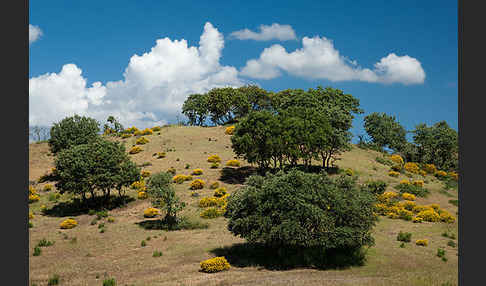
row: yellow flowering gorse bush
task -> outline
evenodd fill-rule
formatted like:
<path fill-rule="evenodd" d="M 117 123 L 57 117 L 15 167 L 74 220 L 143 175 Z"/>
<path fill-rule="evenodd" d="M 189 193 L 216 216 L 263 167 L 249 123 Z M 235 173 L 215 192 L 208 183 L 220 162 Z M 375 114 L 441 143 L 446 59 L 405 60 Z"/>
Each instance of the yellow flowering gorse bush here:
<path fill-rule="evenodd" d="M 177 175 L 175 175 L 172 180 L 173 180 L 174 183 L 181 184 L 185 181 L 191 180 L 192 178 L 192 176 L 185 175 L 181 174 Z"/>
<path fill-rule="evenodd" d="M 77 226 L 77 221 L 71 218 L 69 218 L 60 223 L 60 228 L 63 229 L 69 229 L 73 228 Z"/>
<path fill-rule="evenodd" d="M 143 200 L 148 198 L 148 194 L 144 191 L 139 191 L 138 194 L 138 199 L 139 199 Z"/>
<path fill-rule="evenodd" d="M 232 159 L 234 160 L 229 160 L 226 162 L 226 166 L 238 167 L 240 166 L 240 162 L 237 160 Z"/>
<path fill-rule="evenodd" d="M 152 207 L 150 207 L 144 210 L 144 217 L 148 218 L 152 218 L 159 214 L 161 212 L 157 209 Z"/>
<path fill-rule="evenodd" d="M 236 126 L 229 126 L 231 127 L 227 127 L 225 130 L 225 134 L 229 135 L 233 135 L 235 127 Z"/>
<path fill-rule="evenodd" d="M 142 136 L 143 137 L 141 137 L 136 140 L 136 144 L 139 145 L 143 145 L 150 142 L 148 139 Z"/>
<path fill-rule="evenodd" d="M 53 185 L 51 184 L 46 184 L 45 186 L 44 184 L 43 191 L 46 192 L 51 191 L 53 189 Z"/>
<path fill-rule="evenodd" d="M 404 169 L 407 171 L 411 173 L 418 174 L 420 169 L 417 163 L 409 162 L 407 162 L 406 164 L 405 162 Z"/>
<path fill-rule="evenodd" d="M 151 173 L 150 171 L 142 170 L 141 172 L 141 176 L 144 178 L 148 177 L 152 174 Z"/>
<path fill-rule="evenodd" d="M 195 190 L 204 188 L 205 182 L 203 180 L 199 179 L 196 179 L 191 182 L 190 187 L 191 190 Z"/>
<path fill-rule="evenodd" d="M 398 177 L 400 173 L 395 171 L 392 171 L 392 170 L 388 172 L 388 175 L 392 177 Z"/>
<path fill-rule="evenodd" d="M 423 246 L 427 246 L 428 244 L 428 240 L 426 239 L 422 239 L 420 240 L 416 240 L 416 245 Z"/>
<path fill-rule="evenodd" d="M 200 263 L 201 271 L 208 273 L 212 273 L 230 269 L 230 265 L 227 260 L 223 257 L 216 257 L 214 258 L 208 259 L 201 262 Z"/>
<path fill-rule="evenodd" d="M 221 162 L 221 158 L 217 155 L 212 155 L 208 157 L 207 161 L 211 163 L 217 163 Z"/>
<path fill-rule="evenodd" d="M 402 198 L 405 200 L 411 201 L 415 201 L 416 200 L 416 196 L 412 194 L 408 193 L 406 193 L 406 192 L 402 194 Z"/>
<path fill-rule="evenodd" d="M 191 174 L 192 175 L 199 175 L 203 174 L 203 170 L 201 169 L 194 169 Z"/>
<path fill-rule="evenodd" d="M 404 164 L 404 160 L 403 159 L 400 155 L 396 154 L 392 155 L 391 154 L 390 158 L 393 162 L 397 164 L 402 165 Z"/>
<path fill-rule="evenodd" d="M 423 168 L 424 171 L 429 174 L 435 174 L 435 173 L 437 170 L 436 166 L 433 164 L 425 164 Z"/>
<path fill-rule="evenodd" d="M 144 150 L 139 146 L 135 146 L 133 147 L 129 150 L 129 154 L 136 154 L 141 152 Z"/>

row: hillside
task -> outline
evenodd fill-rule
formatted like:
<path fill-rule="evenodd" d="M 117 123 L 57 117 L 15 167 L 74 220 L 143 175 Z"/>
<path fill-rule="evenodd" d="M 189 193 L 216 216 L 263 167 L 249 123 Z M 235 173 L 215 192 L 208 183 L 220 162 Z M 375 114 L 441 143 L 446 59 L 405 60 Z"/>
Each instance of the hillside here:
<path fill-rule="evenodd" d="M 206 187 L 199 192 L 199 197 L 192 197 L 188 182 L 176 185 L 177 194 L 188 205 L 182 214 L 195 220 L 210 223 L 207 229 L 184 230 L 176 231 L 147 230 L 136 224 L 146 220 L 142 211 L 151 206 L 149 201 L 137 199 L 137 191 L 129 190 L 126 194 L 134 199 L 127 206 L 110 210 L 109 215 L 114 218 L 113 224 L 104 220 L 106 231 L 100 234 L 99 224 L 90 224 L 95 216 L 83 214 L 73 216 L 78 222 L 78 226 L 72 229 L 60 229 L 59 224 L 68 217 L 42 215 L 41 206 L 49 208 L 71 200 L 72 196 L 65 194 L 55 199 L 56 188 L 46 192 L 41 190 L 47 183 L 40 183 L 35 185 L 41 197 L 39 202 L 29 204 L 30 211 L 34 213 L 33 227 L 29 229 L 29 272 L 31 285 L 47 285 L 48 278 L 55 274 L 60 275 L 61 285 L 101 285 L 105 277 L 114 277 L 119 285 L 457 285 L 458 275 L 458 249 L 448 245 L 449 238 L 442 236 L 445 231 L 455 234 L 457 245 L 458 222 L 452 224 L 427 222 L 419 223 L 381 216 L 373 231 L 375 246 L 368 249 L 366 265 L 339 270 L 335 269 L 321 270 L 301 268 L 283 271 L 268 270 L 256 261 L 250 261 L 245 265 L 232 266 L 230 270 L 213 274 L 199 273 L 199 262 L 231 250 L 231 246 L 245 241 L 234 236 L 226 229 L 226 218 L 204 219 L 200 218 L 199 198 L 214 194 L 208 187 L 210 183 L 217 181 L 231 193 L 237 189 L 252 169 L 250 164 L 243 162 L 241 168 L 226 168 L 223 163 L 234 158 L 229 135 L 224 134 L 225 127 L 207 127 L 169 126 L 145 138 L 151 141 L 142 146 L 143 152 L 129 156 L 139 165 L 147 165 L 142 169 L 154 173 L 174 167 L 178 174 L 189 174 L 195 168 L 202 168 L 204 173 L 198 177 L 206 181 Z M 358 182 L 363 183 L 369 180 L 383 180 L 389 184 L 387 191 L 397 191 L 392 187 L 408 177 L 402 174 L 396 178 L 388 176 L 389 166 L 378 163 L 375 159 L 380 153 L 353 146 L 352 150 L 341 155 L 336 164 L 342 169 L 351 168 L 358 177 Z M 444 191 L 443 183 L 429 174 L 425 179 L 425 186 L 431 193 L 425 198 L 417 197 L 416 202 L 421 205 L 438 204 L 457 218 L 458 207 L 448 202 L 458 198 L 457 190 Z M 34 143 L 29 145 L 29 181 L 36 181 L 54 166 L 54 160 L 46 143 Z M 41 256 L 33 256 L 33 248 L 43 238 L 56 242 L 51 246 L 42 248 Z M 412 241 L 402 248 L 396 238 L 399 231 L 412 232 Z M 206 158 L 213 154 L 219 155 L 222 160 L 221 167 L 212 170 Z M 439 247 L 444 248 L 448 259 L 445 263 L 436 254 Z M 128 151 L 135 143 L 135 137 L 123 139 Z M 415 245 L 415 239 L 428 239 L 429 244 L 425 247 Z M 167 157 L 158 159 L 154 153 L 165 151 Z M 162 257 L 151 257 L 155 250 L 163 252 Z M 146 240 L 146 246 L 141 246 L 141 240 Z"/>

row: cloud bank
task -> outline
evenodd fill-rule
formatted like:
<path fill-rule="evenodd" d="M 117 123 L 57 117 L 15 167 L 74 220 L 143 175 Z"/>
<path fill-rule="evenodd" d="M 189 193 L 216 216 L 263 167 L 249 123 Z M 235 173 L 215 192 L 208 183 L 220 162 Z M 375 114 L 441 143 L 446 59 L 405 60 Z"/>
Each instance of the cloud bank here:
<path fill-rule="evenodd" d="M 133 55 L 123 75 L 123 80 L 102 84 L 98 81 L 87 87 L 87 81 L 82 75 L 81 69 L 74 64 L 64 65 L 60 73 L 52 73 L 43 75 L 29 79 L 29 125 L 49 125 L 75 113 L 92 117 L 104 122 L 109 115 L 119 118 L 120 122 L 127 126 L 135 125 L 142 128 L 166 123 L 166 119 L 174 119 L 180 112 L 183 103 L 188 95 L 192 93 L 202 93 L 216 87 L 233 86 L 240 86 L 244 84 L 238 77 L 238 72 L 236 68 L 228 66 L 222 66 L 219 61 L 224 44 L 223 36 L 212 24 L 206 23 L 199 42 L 199 47 L 188 46 L 187 40 L 172 40 L 168 38 L 158 39 L 150 51 L 140 55 Z"/>
<path fill-rule="evenodd" d="M 271 26 L 265 25 L 260 25 L 259 32 L 254 32 L 248 29 L 245 29 L 232 32 L 230 35 L 231 36 L 240 40 L 246 40 L 267 41 L 276 39 L 282 41 L 291 40 L 295 40 L 297 39 L 294 29 L 289 25 L 281 25 L 277 23 L 273 23 Z"/>
<path fill-rule="evenodd" d="M 36 26 L 29 24 L 29 45 L 38 40 L 42 34 L 42 30 L 37 26 Z"/>
<path fill-rule="evenodd" d="M 302 48 L 289 53 L 281 45 L 277 44 L 271 46 L 263 51 L 258 59 L 250 59 L 241 70 L 241 75 L 259 79 L 272 79 L 281 75 L 283 71 L 295 76 L 311 79 L 327 79 L 331 81 L 348 81 L 355 80 L 369 82 L 375 82 L 388 84 L 393 83 L 399 83 L 407 85 L 412 84 L 420 84 L 424 82 L 425 78 L 425 73 L 420 63 L 417 59 L 407 56 L 398 56 L 392 53 L 382 59 L 374 65 L 374 69 L 364 68 L 359 67 L 356 61 L 352 61 L 341 55 L 334 47 L 332 41 L 324 37 L 302 38 Z"/>

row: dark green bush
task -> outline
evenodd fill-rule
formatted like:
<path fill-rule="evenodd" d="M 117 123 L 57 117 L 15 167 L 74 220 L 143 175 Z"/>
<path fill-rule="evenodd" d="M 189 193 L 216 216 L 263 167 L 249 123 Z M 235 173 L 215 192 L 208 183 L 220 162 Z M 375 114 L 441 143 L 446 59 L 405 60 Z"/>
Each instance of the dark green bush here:
<path fill-rule="evenodd" d="M 397 241 L 408 242 L 412 241 L 411 240 L 411 238 L 412 234 L 407 232 L 404 232 L 400 231 L 397 236 Z"/>
<path fill-rule="evenodd" d="M 225 216 L 229 218 L 228 229 L 235 235 L 243 237 L 251 243 L 263 243 L 271 247 L 317 247 L 323 249 L 358 249 L 364 246 L 370 246 L 374 244 L 374 240 L 371 235 L 371 228 L 375 225 L 376 218 L 373 214 L 373 205 L 376 199 L 373 195 L 360 189 L 350 177 L 340 177 L 334 180 L 325 174 L 316 174 L 306 173 L 293 169 L 287 174 L 281 171 L 274 175 L 268 173 L 264 179 L 260 176 L 250 177 L 247 181 L 248 185 L 234 192 L 228 199 Z"/>
<path fill-rule="evenodd" d="M 362 189 L 376 195 L 380 195 L 384 193 L 386 189 L 388 184 L 386 182 L 379 180 L 377 181 L 372 181 L 368 182 L 362 186 Z"/>
<path fill-rule="evenodd" d="M 452 240 L 449 240 L 447 244 L 448 246 L 452 247 L 456 247 L 456 243 Z"/>
<path fill-rule="evenodd" d="M 394 187 L 394 188 L 398 190 L 401 193 L 399 194 L 406 193 L 410 193 L 415 195 L 416 196 L 421 197 L 425 197 L 429 194 L 429 190 L 425 188 L 416 185 L 410 184 L 399 184 Z"/>
<path fill-rule="evenodd" d="M 114 278 L 110 278 L 108 279 L 104 279 L 103 284 L 103 286 L 116 286 L 116 282 Z"/>
<path fill-rule="evenodd" d="M 39 246 L 35 246 L 34 249 L 33 256 L 37 256 L 41 255 L 42 250 L 41 249 Z"/>
<path fill-rule="evenodd" d="M 59 283 L 60 278 L 58 274 L 54 274 L 53 276 L 48 279 L 48 284 L 46 285 L 50 286 L 54 285 L 58 285 Z"/>
<path fill-rule="evenodd" d="M 72 117 L 67 117 L 57 123 L 54 123 L 50 131 L 50 137 L 48 144 L 52 153 L 56 153 L 64 149 L 66 149 L 76 145 L 86 144 L 97 138 L 100 130 L 99 127 L 99 123 L 95 119 L 82 116 L 76 115 Z"/>

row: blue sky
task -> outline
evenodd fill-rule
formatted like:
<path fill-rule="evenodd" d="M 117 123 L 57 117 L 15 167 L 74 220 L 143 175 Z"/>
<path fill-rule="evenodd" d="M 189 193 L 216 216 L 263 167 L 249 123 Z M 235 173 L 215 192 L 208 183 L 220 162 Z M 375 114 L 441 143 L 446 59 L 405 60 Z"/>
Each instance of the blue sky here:
<path fill-rule="evenodd" d="M 189 93 L 223 85 L 255 83 L 268 90 L 275 91 L 290 88 L 314 88 L 319 85 L 336 87 L 358 98 L 365 113 L 354 120 L 353 134 L 364 134 L 362 118 L 372 112 L 385 112 L 395 116 L 408 131 L 420 123 L 432 124 L 445 119 L 457 131 L 458 120 L 457 101 L 457 1 L 280 1 L 277 8 L 274 1 L 49 1 L 30 0 L 29 22 L 40 29 L 41 35 L 29 45 L 29 124 L 34 125 L 47 125 L 75 112 L 104 120 L 107 114 L 116 114 L 124 124 L 148 125 L 165 122 L 174 122 L 181 102 Z M 259 34 L 261 25 L 269 26 L 275 23 L 295 33 L 295 38 L 262 40 L 240 39 L 230 33 L 247 29 Z M 299 56 L 291 54 L 298 50 L 303 50 L 303 38 L 316 39 L 315 54 L 331 42 L 331 52 L 337 52 L 342 62 L 334 66 L 324 66 L 326 52 L 322 51 L 323 63 L 304 62 L 313 58 L 310 49 Z M 395 54 L 397 60 L 385 65 L 388 70 L 380 76 L 374 65 L 391 54 Z M 188 60 L 204 58 L 200 41 L 203 34 L 207 35 L 208 57 L 193 65 Z M 265 49 L 275 45 L 282 47 L 285 53 L 277 49 L 267 52 L 272 61 L 259 58 Z M 169 38 L 160 44 L 158 52 L 150 52 L 156 45 L 156 39 Z M 244 68 L 252 58 L 259 69 Z M 193 49 L 174 44 L 174 40 L 183 40 Z M 368 69 L 372 79 L 362 73 L 362 69 Z M 357 67 L 342 59 L 356 61 Z M 277 73 L 270 79 L 263 79 L 273 72 Z M 173 54 L 163 54 L 170 48 Z M 426 76 L 421 80 L 420 71 Z"/>

